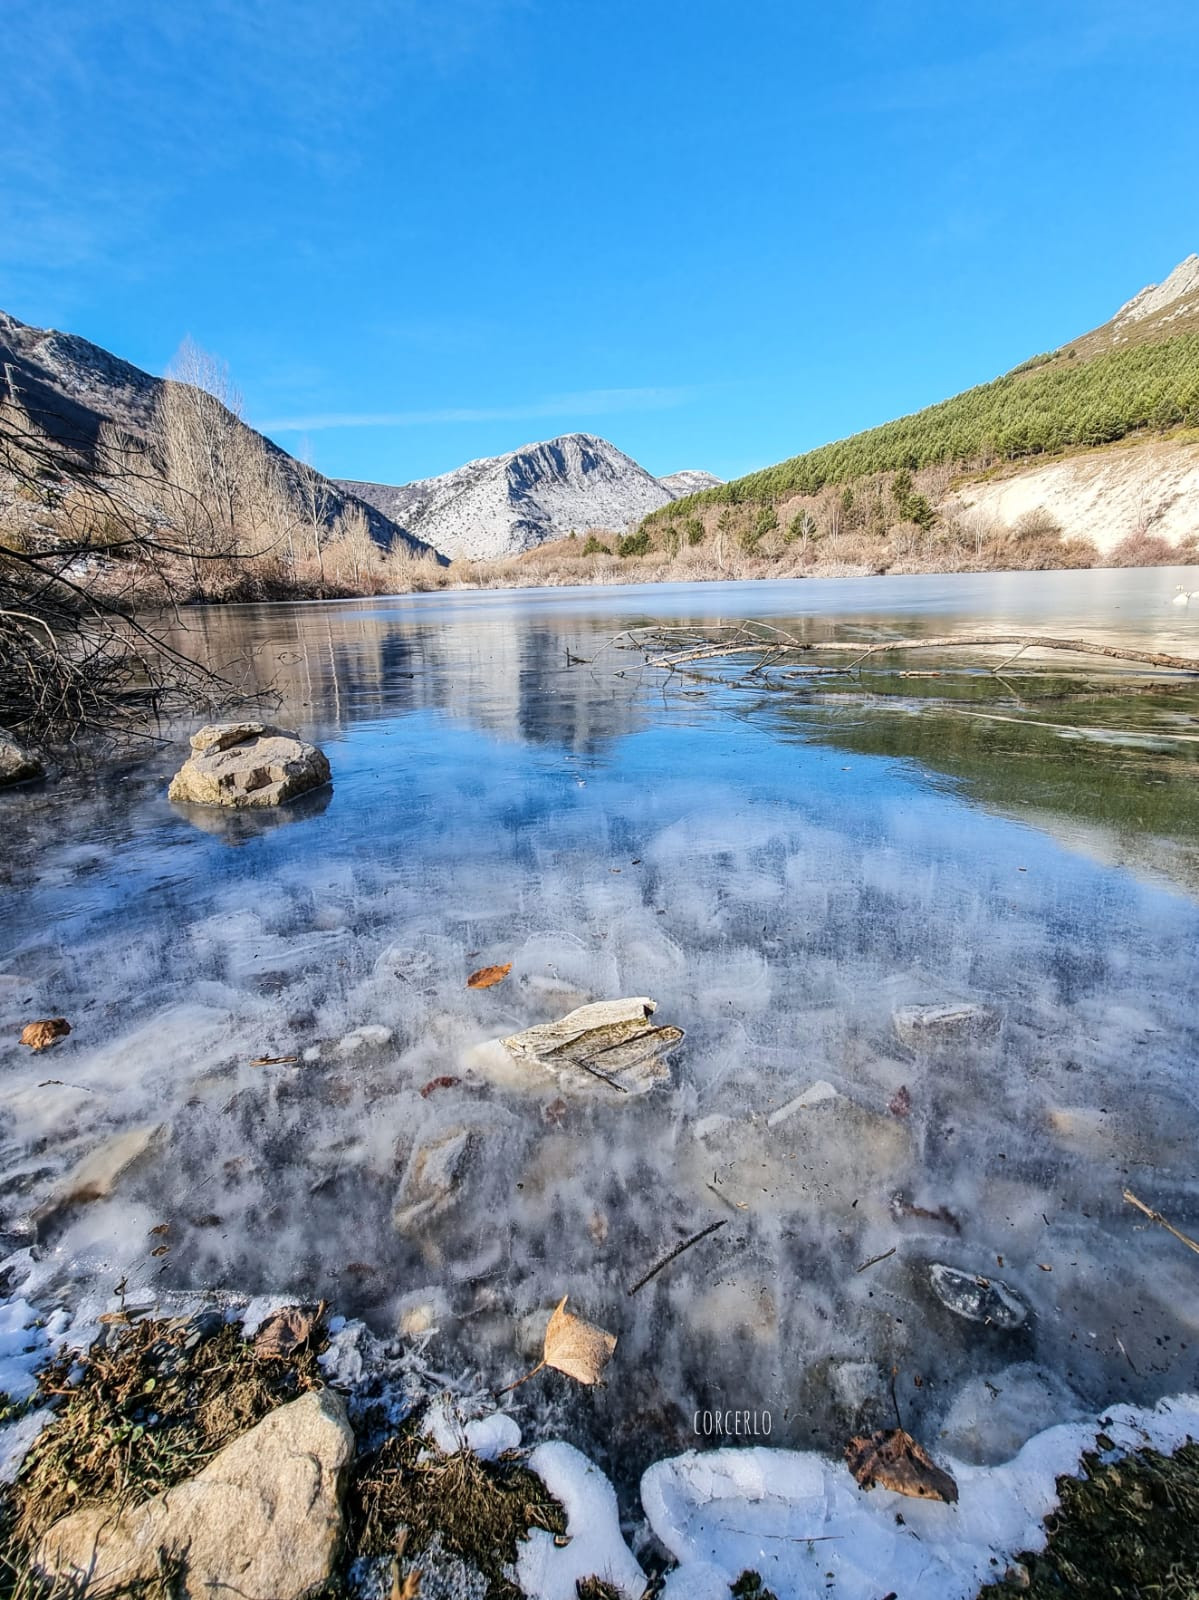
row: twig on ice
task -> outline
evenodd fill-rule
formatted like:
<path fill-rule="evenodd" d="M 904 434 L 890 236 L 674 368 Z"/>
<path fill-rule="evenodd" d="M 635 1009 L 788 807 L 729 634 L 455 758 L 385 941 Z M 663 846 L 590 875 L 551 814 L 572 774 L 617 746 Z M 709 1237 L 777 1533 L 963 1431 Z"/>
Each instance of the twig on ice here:
<path fill-rule="evenodd" d="M 706 1237 L 727 1225 L 727 1219 L 720 1219 L 684 1241 L 664 1257 L 628 1290 L 630 1297 L 634 1294 L 681 1254 Z"/>
<path fill-rule="evenodd" d="M 1141 1212 L 1149 1219 L 1163 1228 L 1194 1252 L 1199 1254 L 1199 1242 L 1177 1229 L 1158 1212 L 1149 1207 L 1129 1190 L 1123 1189 L 1123 1199 Z"/>

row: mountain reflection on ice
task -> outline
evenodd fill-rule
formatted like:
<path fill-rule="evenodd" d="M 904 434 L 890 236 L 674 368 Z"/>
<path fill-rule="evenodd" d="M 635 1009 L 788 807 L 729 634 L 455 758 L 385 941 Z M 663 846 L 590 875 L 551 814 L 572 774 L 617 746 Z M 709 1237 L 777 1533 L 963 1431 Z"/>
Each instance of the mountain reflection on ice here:
<path fill-rule="evenodd" d="M 985 1380 L 1022 1395 L 1030 1426 L 1195 1385 L 1199 1297 L 1192 1256 L 1121 1202 L 1125 1184 L 1191 1232 L 1199 1219 L 1195 897 L 1169 864 L 1196 858 L 1190 810 L 1147 872 L 1131 869 L 1128 807 L 1107 827 L 1102 767 L 1015 737 L 916 753 L 870 708 L 809 710 L 785 727 L 743 695 L 657 679 L 604 643 L 630 622 L 758 611 L 783 618 L 818 604 L 821 584 L 598 596 L 507 595 L 199 613 L 189 638 L 230 673 L 280 688 L 278 719 L 323 742 L 335 771 L 329 802 L 272 828 L 196 827 L 165 802 L 178 747 L 141 764 L 2 798 L 9 857 L 0 993 L 3 1131 L 0 1222 L 14 1247 L 60 1172 L 116 1129 L 163 1122 L 171 1139 L 103 1199 L 46 1226 L 37 1248 L 50 1289 L 216 1286 L 327 1299 L 382 1331 L 438 1329 L 429 1347 L 449 1366 L 469 1360 L 498 1385 L 517 1375 L 558 1298 L 620 1336 L 607 1389 L 582 1392 L 550 1373 L 518 1395 L 559 1407 L 558 1424 L 624 1478 L 653 1457 L 692 1443 L 695 1410 L 770 1410 L 773 1444 L 835 1444 L 862 1419 L 886 1421 L 893 1365 L 905 1418 L 933 1442 Z M 470 1070 L 470 1048 L 593 999 L 645 994 L 687 1032 L 670 1087 L 639 1098 L 500 1087 Z M 931 580 L 925 611 L 917 589 L 876 584 L 855 617 L 849 586 L 823 586 L 846 627 L 946 630 L 988 623 L 985 580 Z M 1030 1310 L 1023 1326 L 1006 1332 L 955 1317 L 932 1295 L 927 1266 L 937 1261 L 1001 1279 Z M 1000 1028 L 933 1052 L 906 1048 L 891 1021 L 895 1006 L 964 998 L 996 1008 Z M 1126 786 L 1142 774 L 1158 825 L 1162 783 L 1193 795 L 1195 764 L 1184 748 L 1177 767 L 1124 747 L 1114 759 Z M 75 1031 L 52 1055 L 32 1060 L 12 1043 L 19 1021 L 60 1013 Z M 1119 575 L 1129 634 L 1157 625 L 1155 574 Z M 443 1202 L 408 1217 L 429 1149 L 457 1151 Z M 629 1286 L 680 1240 L 717 1219 L 727 1224 L 630 1297 Z M 1008 798 L 1034 757 L 1067 775 L 1039 782 L 1027 819 Z M 995 605 L 1017 618 L 1038 576 L 994 581 Z M 489 991 L 464 988 L 473 967 L 512 961 L 511 976 Z M 838 1092 L 770 1124 L 769 1117 L 821 1080 Z M 170 1253 L 153 1258 L 150 1228 L 167 1220 Z M 1071 807 L 1085 824 L 1087 847 L 1073 848 Z"/>

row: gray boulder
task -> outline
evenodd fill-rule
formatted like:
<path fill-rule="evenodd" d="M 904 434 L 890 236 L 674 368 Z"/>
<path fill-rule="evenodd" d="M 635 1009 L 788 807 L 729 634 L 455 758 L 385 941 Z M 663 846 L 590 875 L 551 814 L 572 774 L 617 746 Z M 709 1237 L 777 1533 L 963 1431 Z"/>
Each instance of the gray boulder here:
<path fill-rule="evenodd" d="M 175 803 L 246 808 L 274 807 L 330 782 L 330 766 L 323 752 L 291 731 L 258 722 L 239 722 L 204 726 L 190 739 L 192 754 L 172 780 L 167 796 Z"/>
<path fill-rule="evenodd" d="M 44 769 L 40 760 L 30 752 L 6 736 L 0 736 L 0 786 L 41 778 L 44 774 Z"/>
<path fill-rule="evenodd" d="M 124 1512 L 108 1502 L 85 1506 L 57 1522 L 44 1537 L 35 1556 L 39 1576 L 65 1585 L 85 1585 L 88 1595 L 119 1594 L 160 1577 L 160 1557 L 182 1562 L 182 1592 L 192 1600 L 210 1600 L 214 1594 L 235 1595 L 241 1600 L 300 1600 L 329 1580 L 342 1532 L 340 1499 L 343 1477 L 355 1447 L 342 1398 L 326 1389 L 308 1394 L 274 1411 L 219 1452 L 198 1475 Z"/>

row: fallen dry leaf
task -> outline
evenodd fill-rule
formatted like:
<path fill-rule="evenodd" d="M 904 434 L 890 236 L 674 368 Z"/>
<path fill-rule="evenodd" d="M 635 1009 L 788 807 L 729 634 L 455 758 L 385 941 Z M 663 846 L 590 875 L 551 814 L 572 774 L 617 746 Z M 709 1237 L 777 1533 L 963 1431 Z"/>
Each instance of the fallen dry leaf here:
<path fill-rule="evenodd" d="M 419 1600 L 421 1576 L 419 1570 L 414 1567 L 401 1579 L 398 1560 L 393 1560 L 391 1568 L 392 1582 L 388 1600 Z"/>
<path fill-rule="evenodd" d="M 567 1101 L 559 1097 L 542 1107 L 542 1119 L 550 1126 L 561 1126 L 566 1120 L 568 1113 Z"/>
<path fill-rule="evenodd" d="M 457 1077 L 446 1075 L 441 1075 L 430 1080 L 420 1089 L 421 1098 L 428 1098 L 435 1090 L 456 1086 L 460 1081 Z"/>
<path fill-rule="evenodd" d="M 250 1066 L 265 1066 L 281 1064 L 296 1064 L 299 1060 L 298 1055 L 282 1055 L 278 1056 L 261 1056 L 250 1061 Z"/>
<path fill-rule="evenodd" d="M 952 1476 L 937 1466 L 914 1438 L 901 1428 L 851 1438 L 846 1448 L 846 1458 L 851 1473 L 862 1488 L 868 1490 L 876 1485 L 912 1497 L 933 1499 L 954 1504 L 958 1498 L 958 1488 Z"/>
<path fill-rule="evenodd" d="M 888 1108 L 891 1114 L 900 1117 L 907 1117 L 911 1110 L 911 1098 L 910 1093 L 906 1085 L 901 1085 L 889 1101 Z"/>
<path fill-rule="evenodd" d="M 543 1357 L 536 1367 L 499 1393 L 505 1393 L 533 1377 L 548 1365 L 585 1385 L 597 1384 L 617 1344 L 616 1336 L 565 1311 L 568 1296 L 564 1296 L 550 1317 L 544 1338 Z"/>
<path fill-rule="evenodd" d="M 503 981 L 511 970 L 512 963 L 484 967 L 472 973 L 467 980 L 467 987 L 473 989 L 483 989 L 491 987 Z"/>
<path fill-rule="evenodd" d="M 153 1226 L 148 1232 L 154 1236 L 165 1236 L 169 1231 L 171 1226 L 169 1222 L 166 1222 Z"/>
<path fill-rule="evenodd" d="M 544 1362 L 585 1385 L 598 1383 L 618 1341 L 615 1336 L 565 1311 L 567 1297 L 565 1295 L 549 1319 L 544 1342 Z"/>
<path fill-rule="evenodd" d="M 37 1020 L 26 1025 L 21 1033 L 19 1042 L 37 1053 L 49 1048 L 61 1038 L 71 1033 L 71 1028 L 66 1018 L 58 1018 Z"/>
<path fill-rule="evenodd" d="M 263 1358 L 288 1358 L 309 1339 L 323 1311 L 323 1305 L 315 1311 L 298 1306 L 283 1307 L 271 1314 L 261 1326 L 254 1341 L 255 1354 Z"/>

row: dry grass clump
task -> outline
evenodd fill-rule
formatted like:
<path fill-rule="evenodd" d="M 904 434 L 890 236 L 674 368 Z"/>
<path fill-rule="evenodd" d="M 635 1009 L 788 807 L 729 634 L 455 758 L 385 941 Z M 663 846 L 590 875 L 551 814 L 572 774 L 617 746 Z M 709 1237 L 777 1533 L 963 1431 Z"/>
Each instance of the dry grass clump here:
<path fill-rule="evenodd" d="M 399 1549 L 419 1567 L 419 1556 L 439 1535 L 441 1548 L 474 1566 L 486 1576 L 490 1600 L 520 1600 L 520 1592 L 504 1572 L 517 1561 L 517 1545 L 535 1527 L 560 1536 L 567 1530 L 564 1510 L 539 1477 L 510 1457 L 485 1462 L 467 1450 L 447 1456 L 430 1448 L 421 1431 L 419 1419 L 413 1419 L 394 1437 L 356 1463 L 347 1496 L 348 1547 L 357 1555 L 394 1556 Z"/>
<path fill-rule="evenodd" d="M 1020 1592 L 1037 1600 L 1159 1600 L 1194 1600 L 1199 1591 L 1199 1444 L 1190 1441 L 1170 1457 L 1148 1448 L 1113 1462 L 1101 1463 L 1096 1453 L 1083 1456 L 1083 1477 L 1059 1477 L 1060 1509 L 1046 1520 L 1049 1541 L 1043 1552 L 1023 1554 L 1002 1581 L 983 1587 L 977 1600 L 999 1600 L 1000 1596 Z M 1098 1442 L 1104 1449 L 1111 1442 L 1100 1436 Z"/>
<path fill-rule="evenodd" d="M 49 1526 L 84 1503 L 102 1500 L 135 1505 L 200 1471 L 212 1456 L 278 1406 L 323 1383 L 313 1341 L 285 1359 L 262 1359 L 238 1327 L 212 1317 L 145 1321 L 121 1331 L 109 1345 L 93 1347 L 78 1384 L 67 1383 L 73 1358 L 66 1354 L 40 1374 L 41 1395 L 59 1398 L 56 1414 L 37 1436 L 13 1485 L 0 1500 L 0 1598 L 27 1596 L 29 1556 Z"/>

